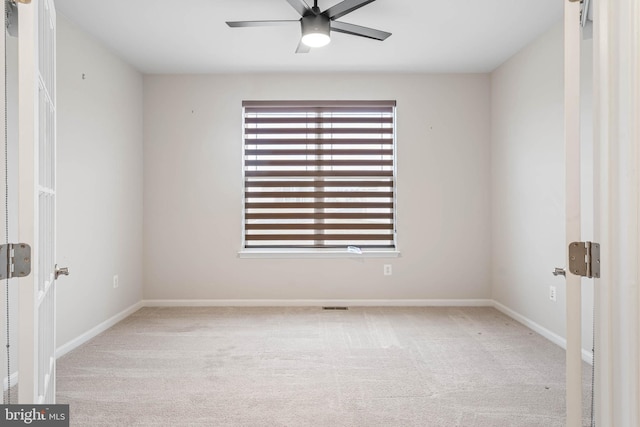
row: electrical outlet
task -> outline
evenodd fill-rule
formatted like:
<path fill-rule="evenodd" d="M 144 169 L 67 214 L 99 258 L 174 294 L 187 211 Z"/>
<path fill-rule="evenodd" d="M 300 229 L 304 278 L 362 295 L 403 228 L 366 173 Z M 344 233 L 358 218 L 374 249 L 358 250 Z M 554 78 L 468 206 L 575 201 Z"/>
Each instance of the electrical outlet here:
<path fill-rule="evenodd" d="M 550 286 L 549 289 L 549 299 L 554 302 L 556 302 L 556 287 L 554 286 Z"/>
<path fill-rule="evenodd" d="M 389 276 L 392 275 L 392 265 L 388 264 L 385 264 L 383 267 L 383 273 L 385 276 Z"/>
<path fill-rule="evenodd" d="M 113 288 L 115 289 L 119 287 L 119 279 L 118 275 L 114 275 L 113 278 Z"/>

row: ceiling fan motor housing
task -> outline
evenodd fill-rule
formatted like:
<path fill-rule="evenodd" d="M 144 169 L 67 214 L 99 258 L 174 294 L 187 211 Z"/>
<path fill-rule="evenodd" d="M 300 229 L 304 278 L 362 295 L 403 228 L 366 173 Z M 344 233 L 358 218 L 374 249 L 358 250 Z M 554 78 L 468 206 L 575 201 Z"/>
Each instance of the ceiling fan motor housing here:
<path fill-rule="evenodd" d="M 325 34 L 328 38 L 330 35 L 330 19 L 323 14 L 314 15 L 310 14 L 305 16 L 301 18 L 302 33 L 303 37 L 308 34 Z"/>

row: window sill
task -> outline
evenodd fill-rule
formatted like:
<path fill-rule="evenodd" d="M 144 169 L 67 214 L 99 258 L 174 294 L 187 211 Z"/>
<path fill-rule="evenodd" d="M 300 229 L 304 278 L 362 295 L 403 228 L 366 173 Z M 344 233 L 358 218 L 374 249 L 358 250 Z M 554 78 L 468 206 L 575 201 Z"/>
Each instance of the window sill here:
<path fill-rule="evenodd" d="M 401 256 L 400 252 L 396 250 L 382 250 L 378 251 L 374 250 L 363 251 L 360 253 L 356 253 L 345 250 L 322 251 L 302 250 L 242 250 L 238 252 L 238 258 L 260 258 L 283 259 L 310 258 L 328 259 L 347 258 L 353 259 L 364 258 L 396 258 Z"/>

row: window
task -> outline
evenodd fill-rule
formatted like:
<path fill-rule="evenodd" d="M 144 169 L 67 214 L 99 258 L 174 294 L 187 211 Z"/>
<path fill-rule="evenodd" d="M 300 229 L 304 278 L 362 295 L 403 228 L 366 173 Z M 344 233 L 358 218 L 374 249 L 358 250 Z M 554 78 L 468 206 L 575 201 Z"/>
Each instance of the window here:
<path fill-rule="evenodd" d="M 244 236 L 243 251 L 261 250 L 300 251 L 396 251 L 395 178 L 395 101 L 320 101 L 316 102 L 280 101 L 244 101 L 243 105 L 244 123 Z"/>

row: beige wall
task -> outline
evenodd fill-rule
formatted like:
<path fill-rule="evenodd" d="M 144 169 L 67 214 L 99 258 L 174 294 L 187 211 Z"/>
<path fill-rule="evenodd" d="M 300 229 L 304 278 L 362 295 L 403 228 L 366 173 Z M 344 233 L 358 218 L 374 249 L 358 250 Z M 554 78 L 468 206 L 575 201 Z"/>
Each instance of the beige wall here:
<path fill-rule="evenodd" d="M 492 295 L 494 300 L 560 337 L 559 343 L 566 337 L 566 294 L 565 279 L 551 275 L 554 267 L 566 267 L 565 222 L 565 164 L 564 141 L 563 27 L 561 22 L 495 70 L 491 75 L 492 187 Z M 582 102 L 582 165 L 583 169 L 582 210 L 583 239 L 587 240 L 593 237 L 593 171 L 591 99 L 591 75 L 592 41 L 583 41 Z M 593 306 L 592 285 L 585 279 L 583 286 L 583 348 L 590 350 Z M 549 299 L 549 286 L 557 287 L 557 303 Z"/>
<path fill-rule="evenodd" d="M 57 242 L 58 264 L 69 267 L 71 274 L 58 281 L 58 345 L 63 345 L 141 300 L 142 296 L 142 121 L 142 75 L 76 28 L 63 16 L 58 17 L 58 215 Z M 114 274 L 119 274 L 119 289 L 113 289 L 112 280 Z"/>
<path fill-rule="evenodd" d="M 493 298 L 513 310 L 539 323 L 544 327 L 564 337 L 565 289 L 563 280 L 549 274 L 555 266 L 563 267 L 565 258 L 564 248 L 565 232 L 564 202 L 563 81 L 563 59 L 562 26 L 558 25 L 510 59 L 492 73 L 492 147 L 493 245 L 492 270 Z M 557 303 L 549 301 L 548 292 L 550 284 L 558 287 Z"/>
<path fill-rule="evenodd" d="M 487 75 L 341 74 L 266 74 L 262 75 L 144 76 L 144 299 L 482 299 L 490 297 L 490 79 Z M 398 145 L 398 240 L 402 257 L 390 259 L 239 259 L 237 253 L 241 244 L 241 224 L 242 182 L 241 178 L 242 142 L 241 102 L 247 99 L 397 99 Z M 383 276 L 383 264 L 393 264 L 393 276 Z"/>

